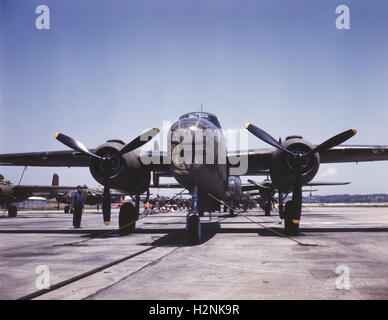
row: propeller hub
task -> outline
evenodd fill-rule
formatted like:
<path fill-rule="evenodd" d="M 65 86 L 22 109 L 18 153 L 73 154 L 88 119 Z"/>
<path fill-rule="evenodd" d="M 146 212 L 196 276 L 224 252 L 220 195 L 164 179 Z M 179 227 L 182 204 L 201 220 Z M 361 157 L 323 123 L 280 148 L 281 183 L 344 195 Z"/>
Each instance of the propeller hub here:
<path fill-rule="evenodd" d="M 100 166 L 101 171 L 108 177 L 109 177 L 115 174 L 120 168 L 120 159 L 118 158 L 112 158 L 111 154 L 108 153 L 108 154 L 103 155 L 101 159 Z"/>
<path fill-rule="evenodd" d="M 287 155 L 287 164 L 290 169 L 295 172 L 301 172 L 309 166 L 309 157 L 306 157 L 305 154 L 299 151 L 296 151 L 294 155 L 294 156 L 289 155 L 288 157 Z"/>

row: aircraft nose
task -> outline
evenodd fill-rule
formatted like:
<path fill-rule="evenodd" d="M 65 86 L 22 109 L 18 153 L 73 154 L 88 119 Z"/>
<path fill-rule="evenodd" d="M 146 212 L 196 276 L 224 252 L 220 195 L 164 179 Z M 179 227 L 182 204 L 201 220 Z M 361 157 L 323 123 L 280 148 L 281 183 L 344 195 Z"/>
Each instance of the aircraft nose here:
<path fill-rule="evenodd" d="M 200 166 L 202 161 L 199 161 L 199 155 L 196 156 L 196 152 L 202 153 L 203 146 L 203 142 L 200 135 L 197 135 L 197 132 L 205 129 L 199 122 L 191 121 L 179 120 L 171 129 L 171 156 L 172 162 L 175 167 L 182 169 L 188 169 Z"/>

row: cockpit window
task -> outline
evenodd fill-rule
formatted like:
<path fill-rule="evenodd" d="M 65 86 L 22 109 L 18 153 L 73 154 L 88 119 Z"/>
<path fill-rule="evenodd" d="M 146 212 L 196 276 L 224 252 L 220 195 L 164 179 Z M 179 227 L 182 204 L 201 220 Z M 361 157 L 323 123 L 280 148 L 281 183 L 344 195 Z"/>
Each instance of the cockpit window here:
<path fill-rule="evenodd" d="M 187 113 L 181 116 L 179 119 L 182 119 L 192 117 L 199 118 L 203 118 L 209 121 L 214 124 L 217 128 L 221 129 L 220 123 L 219 123 L 217 118 L 214 114 L 203 112 L 189 112 L 191 113 Z"/>

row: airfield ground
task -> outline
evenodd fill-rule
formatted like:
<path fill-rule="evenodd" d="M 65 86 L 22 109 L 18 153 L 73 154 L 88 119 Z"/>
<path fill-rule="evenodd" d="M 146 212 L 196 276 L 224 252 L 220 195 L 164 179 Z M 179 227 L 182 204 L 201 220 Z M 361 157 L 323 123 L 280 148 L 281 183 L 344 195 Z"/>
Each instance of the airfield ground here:
<path fill-rule="evenodd" d="M 116 232 L 118 221 L 118 210 L 113 210 L 112 223 L 109 227 L 103 226 L 101 213 L 91 210 L 85 212 L 82 223 L 82 229 L 74 230 L 72 226 L 72 216 L 58 211 L 21 211 L 16 218 L 0 217 L 0 299 L 16 299 L 37 291 L 36 280 L 42 275 L 36 272 L 38 266 L 48 266 L 51 285 L 68 284 L 34 298 L 39 299 L 370 299 L 388 299 L 388 208 L 358 207 L 305 207 L 301 223 L 301 236 L 293 239 L 282 236 L 283 227 L 276 212 L 270 217 L 265 217 L 261 210 L 255 209 L 234 218 L 221 214 L 202 217 L 203 242 L 195 246 L 188 245 L 184 237 L 185 213 L 170 213 L 141 217 L 135 233 L 127 236 L 121 236 Z M 346 275 L 348 271 L 350 288 L 346 290 Z"/>

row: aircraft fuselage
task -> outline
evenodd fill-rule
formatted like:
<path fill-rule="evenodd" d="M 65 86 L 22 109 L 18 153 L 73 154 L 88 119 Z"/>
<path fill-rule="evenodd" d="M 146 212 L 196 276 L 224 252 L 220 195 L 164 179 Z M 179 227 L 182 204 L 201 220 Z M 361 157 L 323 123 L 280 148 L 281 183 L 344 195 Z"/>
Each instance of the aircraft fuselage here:
<path fill-rule="evenodd" d="M 226 199 L 228 190 L 228 170 L 226 160 L 226 144 L 220 127 L 218 121 L 214 119 L 203 117 L 204 113 L 191 113 L 190 116 L 184 115 L 176 122 L 172 125 L 169 134 L 171 141 L 171 148 L 169 152 L 171 155 L 171 172 L 175 179 L 182 185 L 189 190 L 193 190 L 197 186 L 200 193 L 208 193 L 220 199 Z"/>

